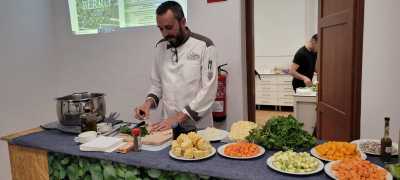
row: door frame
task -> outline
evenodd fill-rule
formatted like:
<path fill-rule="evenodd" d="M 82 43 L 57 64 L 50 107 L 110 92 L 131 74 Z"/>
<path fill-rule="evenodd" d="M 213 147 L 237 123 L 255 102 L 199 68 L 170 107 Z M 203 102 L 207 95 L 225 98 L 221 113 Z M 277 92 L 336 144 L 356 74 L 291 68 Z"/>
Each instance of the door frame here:
<path fill-rule="evenodd" d="M 353 85 L 354 83 L 353 98 L 353 105 L 352 103 L 353 113 L 352 129 L 351 134 L 353 139 L 360 139 L 361 117 L 361 109 L 362 75 L 362 65 L 363 43 L 364 20 L 365 0 L 355 0 L 356 6 L 358 7 L 354 17 L 355 18 L 354 41 L 354 48 L 355 52 L 354 57 L 354 63 L 355 61 L 354 68 L 355 68 L 353 72 L 354 74 Z"/>
<path fill-rule="evenodd" d="M 355 26 L 354 33 L 355 43 L 354 48 L 355 52 L 354 59 L 355 64 L 353 84 L 354 84 L 354 89 L 352 97 L 353 99 L 352 109 L 353 109 L 352 127 L 351 133 L 353 139 L 358 139 L 360 136 L 360 128 L 361 106 L 361 92 L 362 70 L 362 50 L 363 42 L 364 8 L 364 0 L 355 0 L 355 2 L 359 8 L 355 15 Z M 254 122 L 256 121 L 255 114 L 255 77 L 254 73 L 255 67 L 255 63 L 254 30 L 254 0 L 245 0 L 245 32 L 246 60 L 245 58 L 246 66 L 247 92 L 247 112 L 248 120 Z M 319 2 L 318 8 L 320 8 L 320 4 Z"/>
<path fill-rule="evenodd" d="M 255 102 L 255 67 L 254 63 L 255 59 L 255 55 L 254 40 L 254 0 L 245 0 L 245 41 L 246 57 L 246 65 L 247 93 L 247 117 L 248 121 L 254 122 L 256 121 L 255 114 L 256 107 Z"/>

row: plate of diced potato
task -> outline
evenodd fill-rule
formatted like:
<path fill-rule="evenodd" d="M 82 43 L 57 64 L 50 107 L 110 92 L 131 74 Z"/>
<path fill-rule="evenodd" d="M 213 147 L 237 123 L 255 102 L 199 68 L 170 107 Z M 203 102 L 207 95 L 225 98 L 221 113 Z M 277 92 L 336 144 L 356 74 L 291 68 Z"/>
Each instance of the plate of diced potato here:
<path fill-rule="evenodd" d="M 191 132 L 187 134 L 183 134 L 179 135 L 177 139 L 172 141 L 171 145 L 171 149 L 169 152 L 170 157 L 171 157 L 178 160 L 190 161 L 194 161 L 206 159 L 211 157 L 216 153 L 216 149 L 212 146 L 211 146 L 210 142 L 205 139 L 198 134 L 194 132 Z"/>

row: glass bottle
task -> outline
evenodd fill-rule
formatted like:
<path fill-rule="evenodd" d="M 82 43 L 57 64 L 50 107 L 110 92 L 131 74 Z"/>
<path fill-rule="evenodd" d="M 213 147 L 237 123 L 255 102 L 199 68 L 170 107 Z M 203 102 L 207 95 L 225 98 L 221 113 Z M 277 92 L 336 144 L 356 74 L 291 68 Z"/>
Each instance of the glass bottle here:
<path fill-rule="evenodd" d="M 176 140 L 179 136 L 181 134 L 187 134 L 191 132 L 197 132 L 197 129 L 195 125 L 189 125 L 183 126 L 179 123 L 175 123 L 171 126 L 173 133 L 173 140 Z"/>
<path fill-rule="evenodd" d="M 389 136 L 389 123 L 390 119 L 389 117 L 385 117 L 385 123 L 384 136 L 381 140 L 381 146 L 380 150 L 381 154 L 381 160 L 386 163 L 386 162 L 390 162 L 391 157 L 392 153 L 392 141 L 390 137 Z"/>
<path fill-rule="evenodd" d="M 81 132 L 90 131 L 97 131 L 97 117 L 95 113 L 91 112 L 91 109 L 87 107 L 84 107 L 84 113 L 80 116 L 81 124 Z"/>
<path fill-rule="evenodd" d="M 173 134 L 173 140 L 176 140 L 178 137 L 182 132 L 182 128 L 178 123 L 174 123 L 172 126 Z"/>
<path fill-rule="evenodd" d="M 131 130 L 131 135 L 132 135 L 134 139 L 133 140 L 133 151 L 137 152 L 140 151 L 141 147 L 141 132 L 140 128 L 135 128 Z"/>

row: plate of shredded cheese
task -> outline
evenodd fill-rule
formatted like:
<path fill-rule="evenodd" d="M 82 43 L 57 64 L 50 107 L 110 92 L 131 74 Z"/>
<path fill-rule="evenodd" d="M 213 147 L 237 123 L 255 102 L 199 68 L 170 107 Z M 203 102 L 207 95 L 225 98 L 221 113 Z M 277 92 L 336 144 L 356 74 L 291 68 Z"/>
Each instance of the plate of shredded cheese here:
<path fill-rule="evenodd" d="M 205 139 L 209 141 L 219 141 L 227 137 L 229 133 L 230 132 L 228 132 L 224 130 L 218 129 L 211 127 L 207 127 L 206 129 L 198 131 L 197 133 Z"/>

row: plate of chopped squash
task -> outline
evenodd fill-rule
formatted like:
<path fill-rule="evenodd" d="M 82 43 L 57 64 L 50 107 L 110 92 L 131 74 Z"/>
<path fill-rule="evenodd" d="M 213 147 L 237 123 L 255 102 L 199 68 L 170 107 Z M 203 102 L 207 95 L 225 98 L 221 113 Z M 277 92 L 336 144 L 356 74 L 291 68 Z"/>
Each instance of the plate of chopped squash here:
<path fill-rule="evenodd" d="M 358 157 L 356 158 L 366 159 L 367 155 L 358 149 L 357 145 L 352 143 L 335 141 L 331 141 L 318 145 L 311 149 L 311 154 L 316 157 L 322 160 L 327 161 L 332 161 L 341 160 L 347 158 Z"/>

